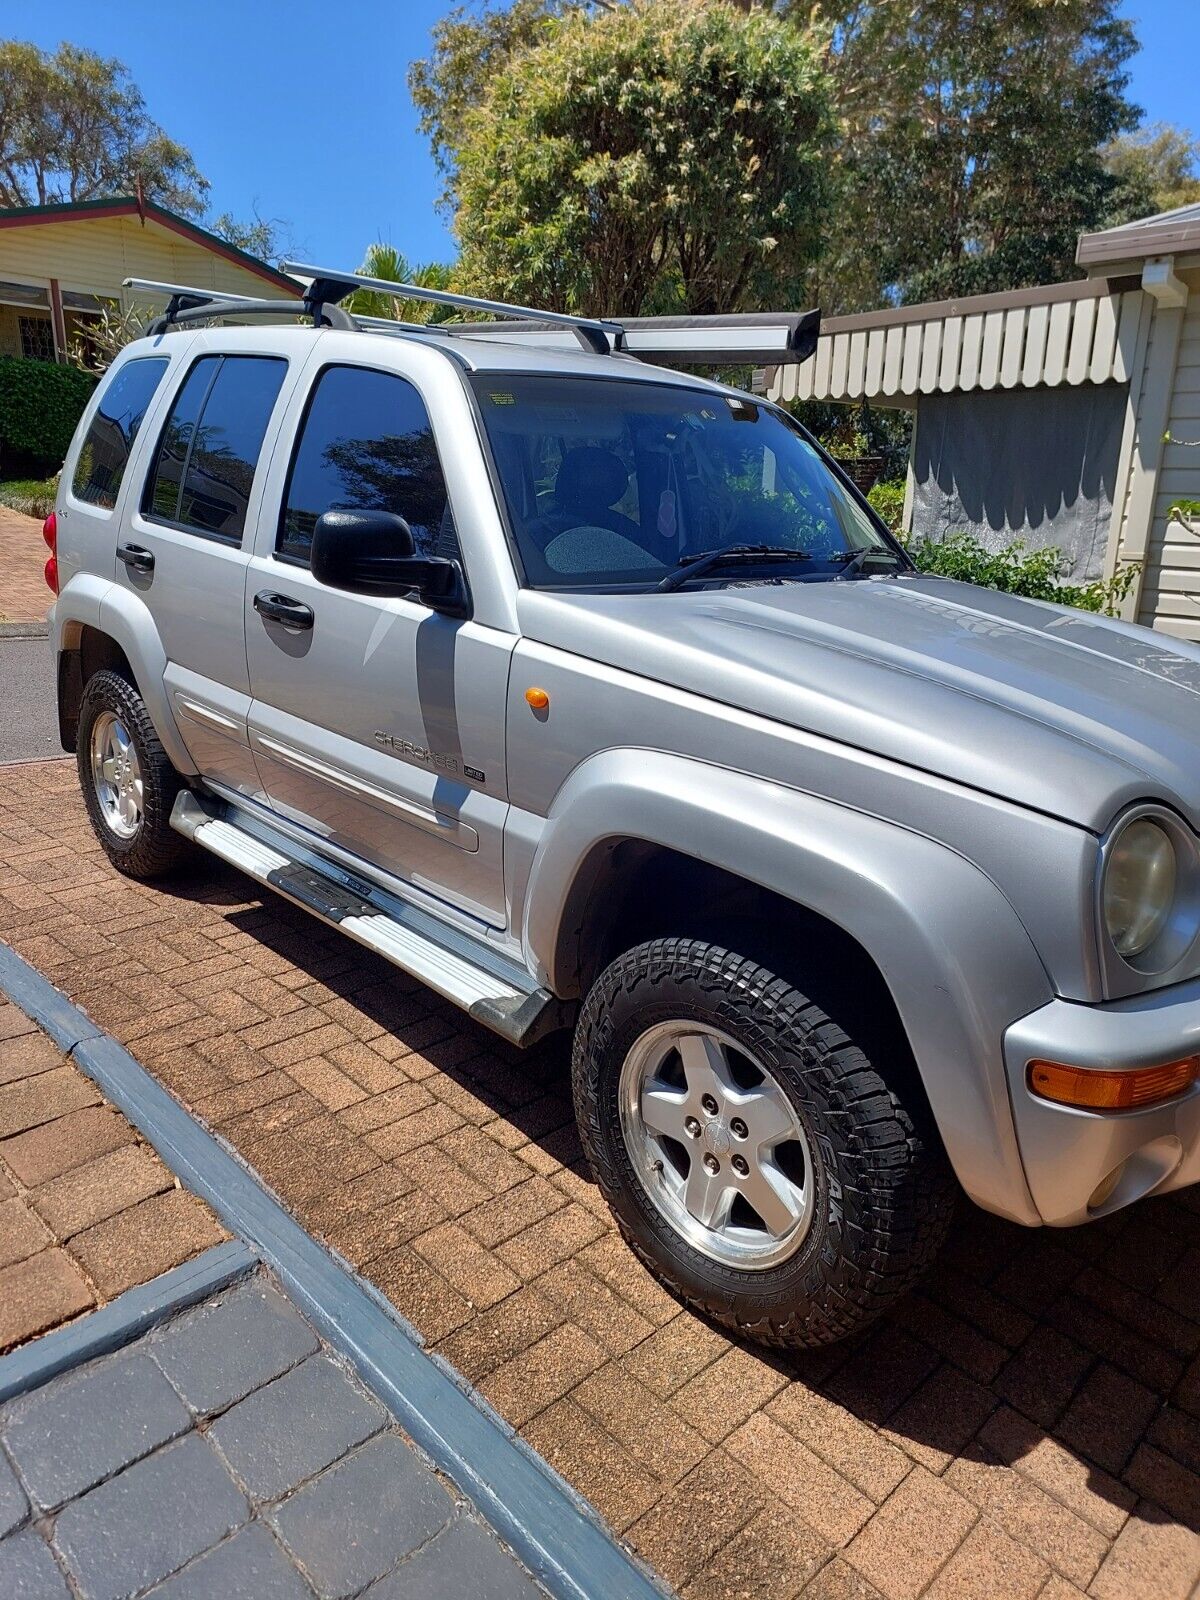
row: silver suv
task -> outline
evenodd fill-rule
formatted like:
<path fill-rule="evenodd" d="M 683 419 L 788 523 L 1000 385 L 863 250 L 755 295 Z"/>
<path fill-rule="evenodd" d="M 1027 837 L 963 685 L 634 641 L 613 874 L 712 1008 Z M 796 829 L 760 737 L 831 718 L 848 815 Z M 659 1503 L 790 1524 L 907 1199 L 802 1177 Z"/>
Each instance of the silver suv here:
<path fill-rule="evenodd" d="M 1200 649 L 1132 626 L 919 574 L 843 474 L 784 412 L 741 391 L 634 360 L 628 352 L 762 347 L 764 318 L 724 330 L 580 322 L 529 312 L 537 325 L 368 326 L 339 305 L 364 279 L 305 269 L 312 326 L 256 322 L 262 306 L 177 290 L 160 325 L 115 362 L 79 426 L 48 535 L 59 585 L 52 626 L 61 724 L 98 837 L 120 871 L 147 879 L 174 868 L 191 840 L 289 898 L 522 1046 L 570 1026 L 575 1110 L 592 1171 L 630 1245 L 674 1292 L 730 1328 L 772 1345 L 817 1345 L 845 1336 L 897 1300 L 937 1251 L 959 1187 L 986 1209 L 1026 1225 L 1082 1223 L 1200 1174 Z M 784 345 L 801 355 L 816 333 L 811 318 L 784 320 Z"/>

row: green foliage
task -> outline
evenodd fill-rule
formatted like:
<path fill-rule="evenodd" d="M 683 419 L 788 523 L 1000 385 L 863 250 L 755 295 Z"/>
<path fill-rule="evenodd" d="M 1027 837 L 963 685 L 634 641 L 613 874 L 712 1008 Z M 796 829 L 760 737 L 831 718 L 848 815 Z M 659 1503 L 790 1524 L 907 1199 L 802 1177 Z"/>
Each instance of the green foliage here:
<path fill-rule="evenodd" d="M 1120 135 L 1105 146 L 1102 153 L 1106 167 L 1120 183 L 1111 220 L 1113 225 L 1200 201 L 1200 178 L 1195 175 L 1200 158 L 1200 142 L 1188 131 L 1158 121 L 1134 132 Z"/>
<path fill-rule="evenodd" d="M 292 246 L 284 241 L 289 232 L 288 224 L 281 218 L 263 218 L 255 207 L 250 221 L 244 222 L 235 219 L 230 212 L 224 212 L 207 222 L 208 230 L 234 247 L 263 261 L 275 262 L 290 254 Z"/>
<path fill-rule="evenodd" d="M 52 54 L 26 42 L 0 41 L 0 206 L 12 207 L 89 199 L 134 191 L 139 180 L 145 197 L 186 215 L 201 216 L 208 186 L 186 148 L 170 138 L 147 114 L 144 99 L 121 62 L 65 42 Z"/>
<path fill-rule="evenodd" d="M 1200 521 L 1200 500 L 1190 499 L 1179 499 L 1172 503 L 1168 510 L 1168 519 L 1181 522 Z"/>
<path fill-rule="evenodd" d="M 0 356 L 0 458 L 6 463 L 15 457 L 41 464 L 43 468 L 57 468 L 63 460 L 74 431 L 95 384 L 95 377 L 69 366 L 19 358 Z"/>
<path fill-rule="evenodd" d="M 1033 598 L 1114 616 L 1137 576 L 1138 564 L 1127 564 L 1109 580 L 1098 580 L 1082 585 L 1065 583 L 1066 562 L 1057 547 L 1029 548 L 1023 540 L 1014 540 L 997 552 L 988 551 L 975 536 L 963 531 L 947 534 L 943 540 L 919 540 L 909 545 L 909 553 L 921 571 Z"/>
<path fill-rule="evenodd" d="M 0 481 L 0 504 L 29 516 L 44 520 L 54 508 L 58 484 L 58 474 L 45 479 Z"/>
<path fill-rule="evenodd" d="M 841 188 L 820 273 L 819 300 L 827 312 L 870 309 L 890 300 L 913 301 L 965 295 L 1074 277 L 1077 236 L 1086 229 L 1106 225 L 1121 182 L 1106 165 L 1100 148 L 1137 124 L 1141 113 L 1127 100 L 1125 64 L 1138 48 L 1131 24 L 1118 14 L 1118 0 L 915 0 L 906 5 L 879 0 L 819 0 L 818 13 L 834 28 L 833 68 L 843 129 L 838 158 Z M 788 13 L 807 20 L 811 0 L 791 0 Z"/>
<path fill-rule="evenodd" d="M 481 97 L 438 130 L 453 166 L 463 287 L 590 313 L 717 312 L 803 300 L 806 268 L 818 252 L 827 204 L 824 156 L 833 133 L 821 35 L 757 9 L 743 10 L 725 0 L 637 0 L 591 15 L 580 9 L 527 17 L 535 41 L 515 49 L 488 75 Z"/>
<path fill-rule="evenodd" d="M 377 242 L 369 247 L 358 271 L 361 275 L 421 287 L 450 289 L 451 269 L 443 263 L 410 264 L 404 254 L 388 244 Z M 410 297 L 401 297 L 378 291 L 362 289 L 355 292 L 345 303 L 352 313 L 420 324 L 442 322 L 454 316 L 454 308 Z"/>
<path fill-rule="evenodd" d="M 901 533 L 906 486 L 904 479 L 878 480 L 867 494 L 868 502 L 876 513 L 893 533 Z"/>

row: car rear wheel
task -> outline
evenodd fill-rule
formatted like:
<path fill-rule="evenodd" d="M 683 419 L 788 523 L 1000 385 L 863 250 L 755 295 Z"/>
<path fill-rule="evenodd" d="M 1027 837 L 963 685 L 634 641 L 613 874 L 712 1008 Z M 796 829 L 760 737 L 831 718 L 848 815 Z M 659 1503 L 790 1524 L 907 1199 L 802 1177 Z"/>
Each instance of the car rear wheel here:
<path fill-rule="evenodd" d="M 88 813 L 94 830 L 111 862 L 126 875 L 141 879 L 160 877 L 174 868 L 187 848 L 185 840 L 169 826 L 170 811 L 184 781 L 164 753 L 146 708 L 135 688 L 117 673 L 106 669 L 89 678 L 83 693 L 77 736 L 77 767 Z"/>
<path fill-rule="evenodd" d="M 585 1000 L 576 1033 L 572 1073 L 577 1117 L 592 1170 L 628 1241 L 662 1281 L 690 1304 L 736 1332 L 772 1346 L 813 1347 L 839 1340 L 884 1313 L 921 1275 L 943 1239 L 953 1208 L 954 1182 L 941 1149 L 919 1137 L 910 1113 L 860 1047 L 799 989 L 758 964 L 710 943 L 670 939 L 643 944 L 621 956 L 599 976 Z"/>

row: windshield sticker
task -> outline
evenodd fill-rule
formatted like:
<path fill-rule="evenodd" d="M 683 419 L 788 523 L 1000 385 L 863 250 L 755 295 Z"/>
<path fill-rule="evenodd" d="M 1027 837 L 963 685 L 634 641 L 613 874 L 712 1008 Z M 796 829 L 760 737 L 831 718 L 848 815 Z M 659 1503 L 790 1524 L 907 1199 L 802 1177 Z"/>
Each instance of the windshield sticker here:
<path fill-rule="evenodd" d="M 489 392 L 488 397 L 492 404 L 499 406 L 511 406 L 515 404 L 515 396 L 510 392 Z"/>

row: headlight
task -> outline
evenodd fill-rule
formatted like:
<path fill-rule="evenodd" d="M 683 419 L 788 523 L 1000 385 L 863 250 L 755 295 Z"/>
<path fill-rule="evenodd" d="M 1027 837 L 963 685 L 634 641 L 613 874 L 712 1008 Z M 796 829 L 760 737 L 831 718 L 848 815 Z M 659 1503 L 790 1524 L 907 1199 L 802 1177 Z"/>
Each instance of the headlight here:
<path fill-rule="evenodd" d="M 1113 843 L 1109 853 L 1103 882 L 1102 901 L 1106 929 L 1117 952 L 1127 961 L 1144 953 L 1162 933 L 1174 906 L 1179 866 L 1174 845 L 1166 830 L 1150 818 L 1139 817 L 1128 824 Z"/>

